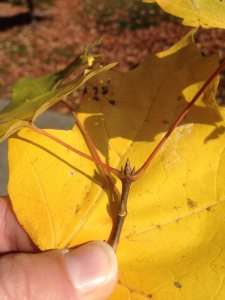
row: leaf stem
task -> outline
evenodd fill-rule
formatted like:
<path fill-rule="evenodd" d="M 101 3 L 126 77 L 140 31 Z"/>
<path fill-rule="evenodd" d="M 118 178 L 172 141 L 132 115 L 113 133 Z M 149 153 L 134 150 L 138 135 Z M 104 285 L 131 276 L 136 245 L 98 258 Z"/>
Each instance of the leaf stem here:
<path fill-rule="evenodd" d="M 62 101 L 69 109 L 73 115 L 76 121 L 76 123 L 82 134 L 85 140 L 90 151 L 91 151 L 96 162 L 97 167 L 100 167 L 108 182 L 112 191 L 117 198 L 118 199 L 120 199 L 120 193 L 116 187 L 114 183 L 113 179 L 111 176 L 111 169 L 110 172 L 108 168 L 106 168 L 99 155 L 95 145 L 89 134 L 79 119 L 76 112 L 75 112 L 71 106 L 66 100 L 62 100 Z M 111 168 L 108 164 L 107 166 L 110 168 Z"/>
<path fill-rule="evenodd" d="M 29 127 L 30 128 L 36 132 L 37 132 L 49 138 L 59 144 L 63 146 L 73 152 L 91 161 L 100 165 L 106 169 L 109 171 L 107 172 L 111 172 L 117 176 L 118 173 L 120 173 L 120 171 L 114 168 L 113 168 L 106 164 L 101 161 L 96 160 L 95 158 L 77 149 L 61 140 L 43 129 L 36 127 L 32 122 Z"/>
<path fill-rule="evenodd" d="M 145 162 L 141 167 L 141 168 L 136 171 L 131 177 L 131 181 L 135 181 L 138 179 L 143 175 L 153 159 L 155 157 L 159 150 L 167 140 L 176 127 L 177 127 L 188 113 L 194 104 L 212 81 L 225 67 L 225 61 L 221 64 L 220 64 L 218 68 L 212 73 L 208 79 L 203 85 L 200 90 L 196 93 L 193 99 L 187 105 L 178 117 L 171 126 L 168 131 L 154 149 L 148 158 Z"/>

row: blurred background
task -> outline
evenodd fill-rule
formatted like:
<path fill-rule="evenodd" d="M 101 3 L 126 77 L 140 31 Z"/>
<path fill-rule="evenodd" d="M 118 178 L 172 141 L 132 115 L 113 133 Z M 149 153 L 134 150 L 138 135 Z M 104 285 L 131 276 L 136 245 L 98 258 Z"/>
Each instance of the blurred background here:
<path fill-rule="evenodd" d="M 190 28 L 183 26 L 180 20 L 163 12 L 156 4 L 152 5 L 136 0 L 75 0 L 71 1 L 67 0 L 0 0 L 0 99 L 10 99 L 12 85 L 22 76 L 33 77 L 60 69 L 72 61 L 86 46 L 99 38 L 103 38 L 102 43 L 95 51 L 101 55 L 101 63 L 105 64 L 115 61 L 119 62 L 118 68 L 123 71 L 133 68 L 145 59 L 149 55 L 166 49 L 182 37 Z M 217 53 L 222 61 L 225 56 L 225 30 L 219 29 L 200 30 L 197 36 L 198 44 L 204 56 L 213 53 Z M 225 94 L 224 89 L 220 88 L 218 97 L 220 102 Z M 225 85 L 223 81 L 222 87 Z"/>

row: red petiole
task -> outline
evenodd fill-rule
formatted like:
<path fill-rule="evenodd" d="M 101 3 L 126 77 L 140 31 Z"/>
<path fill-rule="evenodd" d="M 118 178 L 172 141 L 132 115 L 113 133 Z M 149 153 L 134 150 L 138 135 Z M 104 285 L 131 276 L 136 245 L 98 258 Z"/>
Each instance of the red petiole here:
<path fill-rule="evenodd" d="M 194 104 L 212 81 L 225 67 L 225 60 L 211 75 L 194 97 L 187 105 L 178 117 L 171 126 L 165 135 L 160 141 L 154 149 L 148 158 L 142 166 L 132 175 L 131 174 L 131 179 L 132 181 L 136 181 L 138 179 L 143 175 L 153 159 L 156 155 L 160 149 L 167 140 L 177 126 L 181 123 L 184 118 L 188 113 Z"/>
<path fill-rule="evenodd" d="M 109 172 L 112 173 L 117 176 L 119 175 L 120 171 L 114 168 L 113 168 L 107 164 L 106 164 L 100 160 L 93 157 L 77 149 L 61 140 L 45 130 L 41 129 L 42 128 L 36 127 L 33 123 L 28 127 L 30 128 L 36 132 L 37 132 L 45 136 L 63 146 L 73 152 L 89 160 L 98 164 L 103 168 Z"/>

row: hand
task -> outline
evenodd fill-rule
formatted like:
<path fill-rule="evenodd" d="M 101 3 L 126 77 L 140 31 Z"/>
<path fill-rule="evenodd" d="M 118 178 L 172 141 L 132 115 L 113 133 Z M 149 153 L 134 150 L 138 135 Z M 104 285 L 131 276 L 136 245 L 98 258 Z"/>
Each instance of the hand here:
<path fill-rule="evenodd" d="M 0 299 L 11 300 L 23 300 L 27 299 L 36 300 L 82 300 L 101 300 L 106 299 L 112 293 L 117 281 L 117 263 L 115 254 L 111 247 L 107 244 L 103 242 L 91 242 L 73 250 L 67 251 L 56 250 L 40 253 L 32 243 L 28 236 L 19 224 L 11 208 L 8 197 L 0 197 Z"/>

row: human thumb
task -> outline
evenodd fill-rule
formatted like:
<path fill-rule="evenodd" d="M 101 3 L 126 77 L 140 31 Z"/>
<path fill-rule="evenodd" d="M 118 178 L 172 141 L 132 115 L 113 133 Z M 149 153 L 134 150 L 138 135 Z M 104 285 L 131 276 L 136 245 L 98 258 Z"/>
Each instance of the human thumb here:
<path fill-rule="evenodd" d="M 36 254 L 13 254 L 5 255 L 0 258 L 0 299 L 13 299 L 52 300 L 62 300 L 66 299 L 73 300 L 101 300 L 106 299 L 112 293 L 117 281 L 117 262 L 115 254 L 112 248 L 107 244 L 103 242 L 90 242 L 78 248 L 69 251 L 65 250 L 63 251 L 57 250 Z"/>

